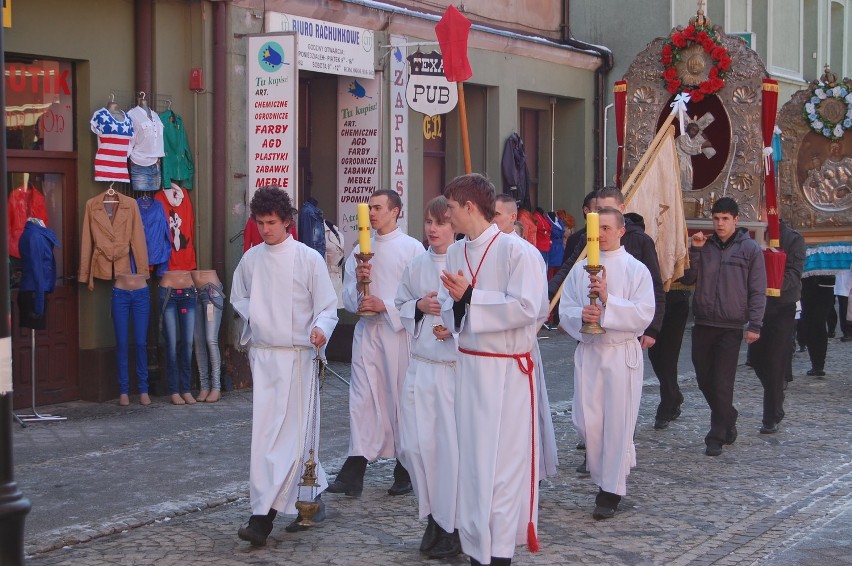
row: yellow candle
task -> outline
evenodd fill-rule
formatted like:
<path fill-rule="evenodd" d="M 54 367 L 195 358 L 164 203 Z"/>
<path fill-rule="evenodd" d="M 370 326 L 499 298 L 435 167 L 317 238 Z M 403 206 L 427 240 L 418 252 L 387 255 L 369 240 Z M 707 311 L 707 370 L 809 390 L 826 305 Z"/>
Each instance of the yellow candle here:
<path fill-rule="evenodd" d="M 369 208 L 368 204 L 362 204 L 357 204 L 357 216 L 358 234 L 360 250 L 361 253 L 368 254 L 371 252 L 370 241 L 370 231 Z"/>
<path fill-rule="evenodd" d="M 598 213 L 591 212 L 586 215 L 587 239 L 587 253 L 588 265 L 600 265 L 600 253 L 599 230 L 599 217 Z"/>

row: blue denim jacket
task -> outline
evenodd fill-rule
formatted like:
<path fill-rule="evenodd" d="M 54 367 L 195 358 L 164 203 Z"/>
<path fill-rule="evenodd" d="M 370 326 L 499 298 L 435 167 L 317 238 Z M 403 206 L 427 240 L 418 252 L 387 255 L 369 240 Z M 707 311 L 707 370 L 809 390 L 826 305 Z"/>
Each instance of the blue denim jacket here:
<path fill-rule="evenodd" d="M 326 252 L 325 229 L 322 210 L 313 202 L 310 199 L 303 204 L 298 216 L 297 232 L 299 241 L 316 250 L 324 257 Z"/>
<path fill-rule="evenodd" d="M 19 246 L 22 262 L 22 277 L 20 285 L 20 291 L 34 291 L 34 313 L 40 315 L 44 313 L 45 293 L 52 293 L 55 289 L 57 273 L 53 249 L 60 246 L 56 235 L 51 229 L 32 222 L 27 222 L 19 241 Z"/>

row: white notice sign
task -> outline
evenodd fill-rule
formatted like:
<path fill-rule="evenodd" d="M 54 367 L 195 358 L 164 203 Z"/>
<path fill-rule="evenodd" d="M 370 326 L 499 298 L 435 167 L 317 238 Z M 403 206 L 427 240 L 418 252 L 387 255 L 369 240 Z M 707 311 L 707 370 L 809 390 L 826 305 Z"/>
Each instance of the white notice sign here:
<path fill-rule="evenodd" d="M 267 12 L 265 21 L 267 30 L 293 32 L 297 33 L 299 37 L 298 67 L 301 69 L 339 75 L 367 78 L 374 78 L 374 35 L 371 30 L 276 12 Z"/>
<path fill-rule="evenodd" d="M 249 36 L 247 56 L 247 129 L 246 136 L 248 177 L 248 204 L 257 188 L 270 185 L 278 187 L 288 192 L 293 204 L 297 203 L 296 168 L 298 150 L 296 133 L 297 121 L 297 84 L 295 59 L 296 37 L 293 33 Z"/>

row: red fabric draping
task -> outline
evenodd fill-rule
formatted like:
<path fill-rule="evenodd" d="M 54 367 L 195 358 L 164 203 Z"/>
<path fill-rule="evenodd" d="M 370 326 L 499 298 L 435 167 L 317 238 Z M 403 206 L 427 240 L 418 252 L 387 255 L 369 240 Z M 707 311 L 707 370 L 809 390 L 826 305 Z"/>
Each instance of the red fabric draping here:
<path fill-rule="evenodd" d="M 774 165 L 770 155 L 766 161 L 769 167 L 765 169 L 765 190 L 769 240 L 769 245 L 777 248 L 780 244 L 780 234 L 777 199 L 777 194 L 775 182 Z M 762 89 L 762 118 L 761 122 L 764 147 L 771 147 L 773 134 L 775 125 L 779 90 L 777 81 L 770 79 L 764 79 Z"/>
<path fill-rule="evenodd" d="M 435 28 L 436 35 L 441 49 L 443 59 L 444 73 L 449 82 L 463 82 L 473 75 L 467 55 L 469 30 L 472 23 L 452 5 L 450 5 Z"/>
<path fill-rule="evenodd" d="M 627 82 L 623 80 L 615 82 L 613 91 L 614 95 L 615 119 L 616 130 L 617 152 L 615 176 L 616 187 L 621 188 L 621 179 L 623 163 L 623 149 L 625 133 L 625 123 Z"/>
<path fill-rule="evenodd" d="M 781 250 L 767 249 L 763 251 L 766 269 L 767 285 L 766 295 L 773 297 L 780 297 L 786 265 L 786 253 Z"/>
<path fill-rule="evenodd" d="M 768 227 L 769 245 L 777 249 L 780 245 L 780 232 L 774 168 L 774 163 L 770 155 L 764 154 L 765 192 Z M 779 89 L 777 81 L 770 79 L 764 79 L 762 87 L 762 118 L 761 122 L 764 147 L 771 147 L 775 124 Z M 764 255 L 767 279 L 767 286 L 766 295 L 771 296 L 780 296 L 786 262 L 786 254 L 782 251 L 765 250 Z"/>

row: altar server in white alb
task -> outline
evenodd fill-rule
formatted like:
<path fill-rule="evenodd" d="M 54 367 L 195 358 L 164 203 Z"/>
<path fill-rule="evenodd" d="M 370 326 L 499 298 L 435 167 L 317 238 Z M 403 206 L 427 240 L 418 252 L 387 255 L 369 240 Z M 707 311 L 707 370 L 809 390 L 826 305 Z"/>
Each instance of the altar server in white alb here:
<path fill-rule="evenodd" d="M 455 405 L 459 453 L 459 480 L 456 522 L 463 548 L 473 564 L 510 565 L 517 544 L 527 543 L 531 552 L 537 551 L 538 485 L 537 398 L 535 372 L 532 356 L 537 330 L 548 315 L 547 287 L 540 254 L 518 238 L 502 233 L 492 222 L 495 212 L 495 193 L 493 185 L 482 175 L 470 174 L 455 178 L 445 189 L 451 223 L 455 230 L 467 236 L 449 247 L 439 295 L 444 325 L 458 334 L 459 351 Z"/>
<path fill-rule="evenodd" d="M 354 255 L 361 252 L 357 245 L 346 261 L 343 294 L 344 307 L 353 314 L 360 310 L 372 312 L 375 316 L 362 316 L 355 327 L 352 350 L 351 382 L 349 395 L 350 429 L 349 455 L 327 492 L 361 496 L 367 463 L 378 458 L 398 457 L 399 450 L 398 403 L 409 360 L 409 342 L 394 300 L 404 270 L 413 259 L 426 252 L 424 246 L 417 240 L 403 233 L 396 224 L 403 205 L 399 195 L 393 190 L 378 190 L 368 199 L 370 222 L 375 233 L 371 240 L 372 259 L 367 263 L 359 262 Z M 388 491 L 389 495 L 401 495 L 412 491 L 409 473 L 398 460 L 394 472 L 394 483 Z M 363 278 L 370 278 L 369 295 L 364 294 Z"/>
<path fill-rule="evenodd" d="M 636 460 L 633 436 L 640 406 L 643 378 L 643 354 L 639 339 L 653 318 L 656 306 L 652 279 L 647 267 L 628 253 L 619 242 L 625 230 L 623 214 L 613 207 L 599 210 L 601 262 L 604 269 L 596 276 L 591 276 L 584 270 L 587 260 L 580 261 L 572 268 L 563 287 L 560 306 L 560 326 L 579 342 L 575 352 L 574 379 L 573 420 L 581 437 L 585 439 L 587 461 L 592 480 L 600 487 L 592 517 L 599 520 L 613 517 L 621 499 L 626 493 L 626 479 Z M 602 334 L 588 334 L 579 332 L 584 322 L 598 322 L 606 332 Z M 598 304 L 591 305 L 588 296 L 590 290 L 599 292 Z"/>
<path fill-rule="evenodd" d="M 265 244 L 248 249 L 234 272 L 230 299 L 235 311 L 245 323 L 240 342 L 249 345 L 249 359 L 253 381 L 253 400 L 250 475 L 250 498 L 252 513 L 247 525 L 239 529 L 238 536 L 256 546 L 263 546 L 272 530 L 276 512 L 296 514 L 295 502 L 300 498 L 298 484 L 311 448 L 319 455 L 316 439 L 312 445 L 306 445 L 307 428 L 315 425 L 317 429 L 312 438 L 319 439 L 319 412 L 312 423 L 311 395 L 318 395 L 312 364 L 318 349 L 326 344 L 337 323 L 337 298 L 323 259 L 316 251 L 288 236 L 288 230 L 295 213 L 287 193 L 276 187 L 263 187 L 256 191 L 249 206 Z M 322 466 L 317 462 L 318 494 L 327 487 L 327 479 Z M 326 516 L 320 495 L 315 496 L 322 506 L 312 521 L 320 523 Z M 301 530 L 298 517 L 285 528 L 289 533 Z"/>
<path fill-rule="evenodd" d="M 555 476 L 558 472 L 558 465 L 557 446 L 554 427 L 551 413 L 542 360 L 538 340 L 535 340 L 532 354 L 536 377 L 538 418 L 537 431 L 540 445 L 539 472 L 542 479 Z M 535 247 L 515 231 L 515 222 L 517 218 L 518 206 L 512 195 L 500 194 L 496 197 L 494 223 L 501 232 L 517 237 L 538 251 Z M 542 257 L 540 265 L 546 275 L 547 267 Z"/>
<path fill-rule="evenodd" d="M 430 246 L 428 252 L 415 258 L 405 271 L 397 291 L 396 302 L 403 323 L 411 338 L 411 357 L 401 394 L 400 405 L 401 460 L 411 476 L 421 519 L 427 518 L 427 525 L 419 550 L 432 558 L 447 558 L 461 553 L 461 546 L 455 521 L 458 474 L 458 451 L 454 407 L 457 348 L 453 335 L 442 323 L 437 291 L 441 286 L 440 276 L 446 264 L 446 250 L 454 241 L 454 231 L 447 217 L 447 200 L 440 195 L 428 203 L 424 212 L 426 237 Z"/>

